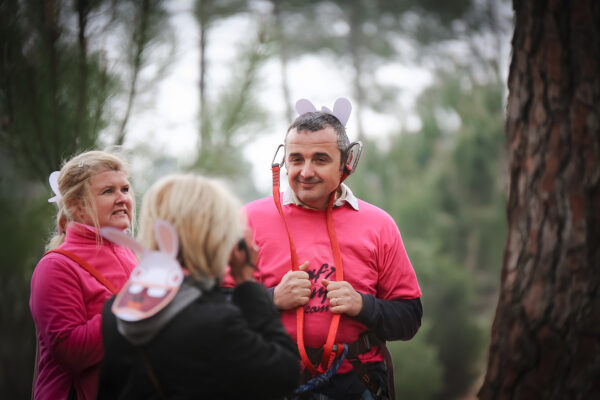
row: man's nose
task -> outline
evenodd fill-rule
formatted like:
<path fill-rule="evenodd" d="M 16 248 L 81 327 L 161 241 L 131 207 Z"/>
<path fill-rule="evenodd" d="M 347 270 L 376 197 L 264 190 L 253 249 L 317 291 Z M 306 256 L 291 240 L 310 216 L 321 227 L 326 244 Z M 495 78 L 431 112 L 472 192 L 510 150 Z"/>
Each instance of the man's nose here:
<path fill-rule="evenodd" d="M 310 162 L 306 162 L 303 166 L 301 172 L 302 176 L 305 177 L 312 177 L 314 174 L 314 169 L 311 163 Z"/>

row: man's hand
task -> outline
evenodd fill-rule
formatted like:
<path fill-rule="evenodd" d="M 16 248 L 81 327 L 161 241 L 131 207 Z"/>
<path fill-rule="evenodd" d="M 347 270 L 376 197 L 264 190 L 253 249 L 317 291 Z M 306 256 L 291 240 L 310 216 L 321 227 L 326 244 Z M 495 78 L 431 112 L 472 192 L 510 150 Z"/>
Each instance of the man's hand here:
<path fill-rule="evenodd" d="M 309 275 L 306 271 L 309 266 L 309 262 L 307 261 L 300 265 L 298 271 L 289 271 L 285 274 L 280 282 L 274 289 L 274 303 L 277 308 L 281 310 L 288 310 L 306 304 L 309 300 L 311 292 L 311 284 L 309 279 Z"/>
<path fill-rule="evenodd" d="M 327 290 L 327 298 L 329 299 L 330 307 L 330 311 L 335 314 L 344 314 L 353 317 L 359 314 L 363 305 L 362 296 L 354 290 L 350 283 L 343 281 L 329 281 L 324 278 L 321 282 Z"/>

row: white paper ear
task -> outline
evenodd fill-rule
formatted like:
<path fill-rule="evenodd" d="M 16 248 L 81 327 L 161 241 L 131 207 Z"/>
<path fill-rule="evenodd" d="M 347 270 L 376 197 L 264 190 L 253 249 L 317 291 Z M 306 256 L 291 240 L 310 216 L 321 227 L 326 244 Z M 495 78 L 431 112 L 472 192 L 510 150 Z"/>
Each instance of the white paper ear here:
<path fill-rule="evenodd" d="M 103 237 L 117 244 L 127 247 L 135 252 L 140 255 L 145 254 L 146 250 L 143 246 L 134 239 L 121 230 L 111 227 L 102 227 L 100 230 Z"/>
<path fill-rule="evenodd" d="M 322 107 L 322 111 L 330 114 L 336 117 L 340 121 L 343 126 L 345 126 L 350 116 L 351 111 L 352 107 L 350 101 L 346 98 L 338 98 L 334 104 L 333 111 L 324 106 Z"/>
<path fill-rule="evenodd" d="M 55 196 L 49 199 L 48 198 L 48 202 L 58 202 L 58 201 L 61 197 L 58 186 L 58 182 L 57 182 L 59 174 L 59 171 L 53 171 L 49 176 L 49 183 L 51 188 L 55 195 Z"/>
<path fill-rule="evenodd" d="M 175 230 L 172 225 L 167 222 L 163 220 L 156 220 L 154 224 L 154 229 L 155 235 L 160 251 L 168 254 L 174 259 L 176 258 L 178 251 L 178 239 L 177 234 Z"/>
<path fill-rule="evenodd" d="M 316 108 L 309 100 L 305 99 L 301 99 L 296 102 L 295 108 L 299 115 L 302 115 L 309 112 L 313 112 L 316 111 Z"/>

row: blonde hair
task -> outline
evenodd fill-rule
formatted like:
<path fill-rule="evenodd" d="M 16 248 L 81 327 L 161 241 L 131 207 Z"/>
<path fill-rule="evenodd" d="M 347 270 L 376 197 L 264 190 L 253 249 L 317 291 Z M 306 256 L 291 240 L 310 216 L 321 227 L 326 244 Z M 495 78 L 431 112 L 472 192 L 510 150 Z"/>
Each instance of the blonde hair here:
<path fill-rule="evenodd" d="M 175 227 L 179 241 L 179 250 L 178 259 L 196 280 L 201 281 L 212 278 L 220 278 L 224 273 L 232 248 L 241 237 L 243 232 L 239 201 L 217 181 L 205 177 L 192 174 L 175 174 L 164 177 L 150 187 L 144 196 L 141 208 L 138 240 L 147 248 L 154 250 L 158 249 L 153 229 L 155 219 L 163 219 Z"/>
<path fill-rule="evenodd" d="M 48 242 L 46 250 L 54 249 L 63 243 L 67 224 L 75 219 L 77 210 L 82 210 L 91 217 L 97 232 L 100 228 L 97 215 L 97 207 L 91 192 L 89 177 L 107 171 L 116 171 L 123 172 L 127 177 L 129 173 L 129 166 L 125 159 L 114 151 L 104 151 L 94 150 L 79 154 L 63 164 L 58 177 L 58 187 L 61 197 L 57 202 L 58 210 L 56 219 L 57 233 Z M 130 190 L 132 198 L 132 223 L 129 228 L 133 231 L 135 218 L 135 206 L 134 191 Z"/>

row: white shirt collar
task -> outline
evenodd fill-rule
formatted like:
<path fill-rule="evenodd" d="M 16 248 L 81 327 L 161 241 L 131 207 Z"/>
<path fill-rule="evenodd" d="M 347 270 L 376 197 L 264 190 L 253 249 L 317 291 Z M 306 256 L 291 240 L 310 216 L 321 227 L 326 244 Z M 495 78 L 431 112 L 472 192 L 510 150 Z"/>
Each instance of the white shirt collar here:
<path fill-rule="evenodd" d="M 348 186 L 342 183 L 341 186 L 341 194 L 336 200 L 334 204 L 334 208 L 342 206 L 344 203 L 348 203 L 351 207 L 357 211 L 359 210 L 358 199 L 354 195 Z M 287 187 L 283 194 L 282 205 L 293 204 L 302 207 L 307 208 L 297 198 L 295 194 L 290 187 Z"/>

